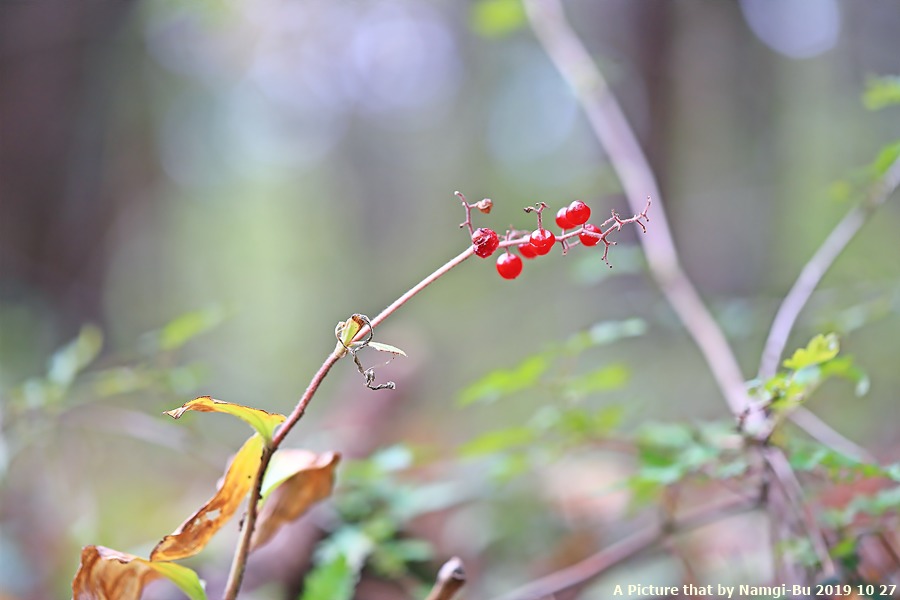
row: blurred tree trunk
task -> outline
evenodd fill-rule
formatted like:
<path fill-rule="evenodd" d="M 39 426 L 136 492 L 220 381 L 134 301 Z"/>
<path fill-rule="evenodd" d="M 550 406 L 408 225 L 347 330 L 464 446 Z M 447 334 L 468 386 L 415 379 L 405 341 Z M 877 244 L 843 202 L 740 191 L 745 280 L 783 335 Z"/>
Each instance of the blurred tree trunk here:
<path fill-rule="evenodd" d="M 132 6 L 132 2 L 51 2 L 13 1 L 0 6 L 0 130 L 0 293 L 5 300 L 48 303 L 51 312 L 60 314 L 65 332 L 73 332 L 83 319 L 99 319 L 101 311 L 104 236 L 115 215 L 114 198 L 102 193 L 100 172 L 111 87 L 102 83 L 109 70 L 103 68 L 111 56 L 112 44 Z"/>

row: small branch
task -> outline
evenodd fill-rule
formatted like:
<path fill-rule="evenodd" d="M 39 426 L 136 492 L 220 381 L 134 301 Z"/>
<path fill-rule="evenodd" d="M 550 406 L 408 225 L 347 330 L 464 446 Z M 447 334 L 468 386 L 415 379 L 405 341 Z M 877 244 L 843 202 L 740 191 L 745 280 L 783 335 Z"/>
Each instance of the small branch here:
<path fill-rule="evenodd" d="M 466 576 L 461 559 L 457 557 L 453 557 L 444 564 L 439 571 L 434 585 L 426 600 L 451 600 L 455 595 L 464 585 L 466 581 Z"/>
<path fill-rule="evenodd" d="M 541 44 L 563 77 L 573 89 L 597 137 L 603 146 L 621 182 L 632 211 L 639 214 L 648 195 L 656 201 L 662 198 L 652 170 L 620 106 L 593 60 L 569 24 L 558 0 L 523 0 L 531 26 Z M 744 414 L 751 405 L 744 384 L 744 378 L 734 354 L 725 336 L 681 267 L 666 216 L 664 201 L 656 203 L 654 236 L 640 236 L 651 274 L 700 350 L 734 416 Z M 749 430 L 759 427 L 762 415 L 756 413 L 750 417 L 755 420 Z"/>
<path fill-rule="evenodd" d="M 255 476 L 253 490 L 232 564 L 223 598 L 225 600 L 236 600 L 242 582 L 258 511 L 258 502 L 263 479 L 271 457 L 304 414 L 306 409 L 322 382 L 336 362 L 346 354 L 346 350 L 338 344 L 334 351 L 328 356 L 313 377 L 302 396 L 291 413 L 275 434 L 271 446 L 264 451 L 260 466 Z M 358 332 L 353 341 L 364 339 L 374 328 L 426 287 L 473 255 L 473 246 L 468 246 L 465 250 L 432 273 L 386 308 Z"/>
<path fill-rule="evenodd" d="M 825 537 L 814 516 L 803 500 L 803 493 L 802 488 L 784 454 L 776 448 L 769 447 L 763 449 L 763 455 L 778 484 L 792 508 L 802 522 L 822 569 L 822 578 L 827 579 L 834 576 L 837 571 L 833 560 L 830 555 Z"/>
<path fill-rule="evenodd" d="M 249 497 L 257 501 L 249 501 L 241 533 L 236 551 L 234 555 L 225 590 L 222 600 L 235 600 L 239 591 L 245 571 L 253 532 L 258 512 L 258 500 L 261 496 L 263 478 L 274 451 L 267 446 L 263 451 L 260 466 L 254 477 L 253 487 Z"/>
<path fill-rule="evenodd" d="M 759 507 L 759 500 L 731 499 L 714 506 L 705 506 L 676 521 L 672 521 L 639 531 L 624 539 L 571 566 L 531 582 L 513 591 L 496 598 L 495 600 L 538 600 L 551 597 L 556 594 L 591 581 L 610 569 L 650 549 L 675 532 L 692 530 L 711 523 Z"/>
<path fill-rule="evenodd" d="M 868 198 L 850 210 L 836 226 L 804 267 L 790 290 L 780 304 L 766 340 L 759 370 L 759 377 L 766 380 L 775 374 L 788 338 L 800 313 L 824 275 L 869 217 L 875 212 L 900 185 L 900 157 L 889 168 L 870 193 Z"/>

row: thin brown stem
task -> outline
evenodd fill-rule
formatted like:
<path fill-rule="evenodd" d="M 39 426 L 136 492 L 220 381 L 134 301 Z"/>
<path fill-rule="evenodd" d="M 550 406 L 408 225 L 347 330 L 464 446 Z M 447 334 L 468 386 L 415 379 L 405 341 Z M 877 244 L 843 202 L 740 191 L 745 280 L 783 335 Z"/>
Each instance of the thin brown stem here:
<path fill-rule="evenodd" d="M 674 532 L 685 532 L 756 508 L 759 504 L 757 500 L 750 501 L 731 498 L 717 505 L 702 507 L 679 519 L 641 530 L 571 566 L 538 579 L 499 597 L 494 600 L 537 600 L 551 597 L 556 594 L 591 581 L 610 569 L 652 548 Z"/>
<path fill-rule="evenodd" d="M 466 576 L 461 559 L 457 557 L 453 557 L 444 564 L 439 571 L 434 585 L 426 600 L 451 600 L 464 585 L 466 581 Z"/>
<path fill-rule="evenodd" d="M 783 492 L 793 511 L 800 519 L 823 571 L 823 577 L 827 579 L 835 575 L 836 567 L 829 553 L 827 541 L 822 530 L 803 499 L 803 490 L 784 454 L 779 450 L 773 447 L 768 447 L 763 450 L 764 459 L 775 476 L 775 480 Z"/>
<path fill-rule="evenodd" d="M 255 476 L 253 490 L 232 564 L 223 598 L 225 600 L 236 600 L 242 582 L 258 511 L 258 501 L 264 476 L 271 457 L 295 425 L 304 416 L 305 411 L 321 384 L 336 362 L 346 354 L 346 350 L 339 343 L 319 368 L 291 413 L 275 434 L 270 447 L 265 450 L 258 470 Z M 429 275 L 369 321 L 372 329 L 386 319 L 418 293 L 473 255 L 473 247 L 469 247 Z M 371 332 L 368 325 L 362 328 L 355 337 L 354 341 L 363 339 Z"/>
<path fill-rule="evenodd" d="M 252 489 L 242 530 L 229 574 L 225 592 L 223 596 L 225 600 L 236 600 L 246 568 L 246 563 L 250 548 L 253 530 L 258 512 L 258 500 L 261 496 L 263 478 L 274 451 L 267 446 L 263 451 L 260 466 L 255 475 Z"/>

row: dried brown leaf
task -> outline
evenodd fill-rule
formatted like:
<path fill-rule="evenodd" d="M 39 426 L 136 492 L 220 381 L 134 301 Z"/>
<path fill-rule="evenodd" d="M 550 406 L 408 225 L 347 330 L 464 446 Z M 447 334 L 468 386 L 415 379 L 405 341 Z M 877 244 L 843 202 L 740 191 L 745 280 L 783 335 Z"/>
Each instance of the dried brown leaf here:
<path fill-rule="evenodd" d="M 73 581 L 73 600 L 139 600 L 145 585 L 162 576 L 138 557 L 100 546 L 87 546 L 82 551 L 80 567 Z"/>
<path fill-rule="evenodd" d="M 254 476 L 259 467 L 265 442 L 260 434 L 255 434 L 246 442 L 234 457 L 225 474 L 217 493 L 202 507 L 187 519 L 176 531 L 162 539 L 150 555 L 151 561 L 163 561 L 176 560 L 197 554 L 204 548 L 212 537 L 235 513 L 251 489 Z"/>
<path fill-rule="evenodd" d="M 320 454 L 298 449 L 283 449 L 276 453 L 273 457 L 273 471 L 281 474 L 271 486 L 260 511 L 252 541 L 251 549 L 255 549 L 267 543 L 282 526 L 297 519 L 316 503 L 330 496 L 334 486 L 334 471 L 340 459 L 340 453 L 328 452 Z"/>
<path fill-rule="evenodd" d="M 167 562 L 154 563 L 142 558 L 101 546 L 87 546 L 82 550 L 81 564 L 72 584 L 73 600 L 139 600 L 147 583 L 164 576 L 171 580 L 192 600 L 205 600 L 206 596 L 201 583 L 195 572 L 183 566 Z"/>

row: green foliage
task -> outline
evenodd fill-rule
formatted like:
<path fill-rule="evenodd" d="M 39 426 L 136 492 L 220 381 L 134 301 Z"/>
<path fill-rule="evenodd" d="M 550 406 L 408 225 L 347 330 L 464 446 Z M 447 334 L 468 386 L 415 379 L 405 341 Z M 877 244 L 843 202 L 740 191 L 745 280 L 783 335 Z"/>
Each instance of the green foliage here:
<path fill-rule="evenodd" d="M 65 398 L 76 379 L 99 355 L 103 344 L 103 335 L 100 329 L 92 325 L 84 325 L 75 339 L 63 346 L 53 354 L 48 362 L 47 372 L 44 376 L 29 379 L 12 392 L 13 401 L 31 409 L 58 404 Z"/>
<path fill-rule="evenodd" d="M 858 460 L 829 447 L 816 443 L 794 441 L 785 448 L 791 466 L 796 470 L 809 472 L 814 471 L 822 472 L 832 481 L 838 483 L 854 482 L 862 478 L 878 478 L 900 483 L 900 462 L 886 465 Z M 862 514 L 878 517 L 886 513 L 900 511 L 900 486 L 894 485 L 879 490 L 873 494 L 856 496 L 844 507 L 838 510 L 826 511 L 822 517 L 831 527 L 842 528 L 852 524 L 857 515 Z"/>
<path fill-rule="evenodd" d="M 332 560 L 319 562 L 313 570 L 306 576 L 304 590 L 300 600 L 350 600 L 353 595 L 357 574 L 348 564 L 346 557 L 342 554 L 336 554 Z"/>
<path fill-rule="evenodd" d="M 868 168 L 871 177 L 874 179 L 881 177 L 886 173 L 892 164 L 894 164 L 900 155 L 900 140 L 883 147 Z"/>
<path fill-rule="evenodd" d="M 799 370 L 809 366 L 817 365 L 828 361 L 836 357 L 839 351 L 839 343 L 836 334 L 820 335 L 814 337 L 805 348 L 801 348 L 796 350 L 791 358 L 785 360 L 783 364 L 786 368 L 794 370 Z"/>
<path fill-rule="evenodd" d="M 549 366 L 548 360 L 543 355 L 535 355 L 527 358 L 513 369 L 496 370 L 489 373 L 479 380 L 471 384 L 461 392 L 459 403 L 464 406 L 477 402 L 492 402 L 504 396 L 510 395 L 535 386 Z"/>
<path fill-rule="evenodd" d="M 309 577 L 317 579 L 314 592 L 308 590 L 301 600 L 310 600 L 352 597 L 352 588 L 363 568 L 369 566 L 376 575 L 394 579 L 410 575 L 411 565 L 432 559 L 432 549 L 427 542 L 406 537 L 404 531 L 406 524 L 419 515 L 446 508 L 462 500 L 464 496 L 462 489 L 454 484 L 404 484 L 399 476 L 413 465 L 413 454 L 407 447 L 398 445 L 380 450 L 367 459 L 350 462 L 341 473 L 341 479 L 333 500 L 339 521 L 327 538 L 320 543 L 316 551 L 318 564 Z"/>
<path fill-rule="evenodd" d="M 866 108 L 870 110 L 877 110 L 883 108 L 900 104 L 900 76 L 883 76 L 879 77 L 870 77 L 866 83 L 866 88 L 863 95 L 863 103 Z"/>
<path fill-rule="evenodd" d="M 525 358 L 513 368 L 493 370 L 466 387 L 460 394 L 459 403 L 464 406 L 478 402 L 489 403 L 504 397 L 514 395 L 548 382 L 544 380 L 545 375 L 555 374 L 554 364 L 561 359 L 572 359 L 591 349 L 611 344 L 620 340 L 643 335 L 647 330 L 646 322 L 641 319 L 632 318 L 619 321 L 605 321 L 597 323 L 588 329 L 575 334 L 562 344 L 550 345 L 538 352 Z M 630 371 L 625 364 L 615 363 L 558 383 L 568 394 L 583 395 L 620 389 L 629 381 Z"/>
<path fill-rule="evenodd" d="M 702 475 L 707 478 L 724 479 L 737 477 L 745 473 L 748 467 L 742 439 L 732 422 L 691 423 L 645 423 L 636 433 L 638 452 L 638 472 L 628 480 L 627 485 L 636 504 L 641 504 L 656 499 L 660 491 L 666 486 L 678 483 L 692 475 Z"/>
<path fill-rule="evenodd" d="M 865 395 L 870 387 L 867 375 L 854 364 L 851 356 L 839 356 L 839 343 L 836 334 L 816 335 L 806 347 L 796 350 L 792 356 L 783 363 L 788 370 L 780 372 L 765 382 L 753 381 L 749 384 L 751 393 L 760 399 L 763 407 L 774 415 L 779 423 L 793 410 L 807 401 L 810 395 L 826 380 L 833 377 L 846 379 L 854 383 L 857 396 Z"/>
<path fill-rule="evenodd" d="M 470 15 L 470 27 L 477 33 L 485 37 L 493 38 L 505 36 L 522 28 L 527 22 L 524 6 L 520 0 L 479 0 L 472 5 Z"/>
<path fill-rule="evenodd" d="M 226 313 L 224 309 L 216 304 L 208 307 L 182 314 L 175 318 L 151 335 L 160 351 L 171 351 L 179 348 L 200 335 L 210 331 L 219 326 L 226 319 Z"/>

